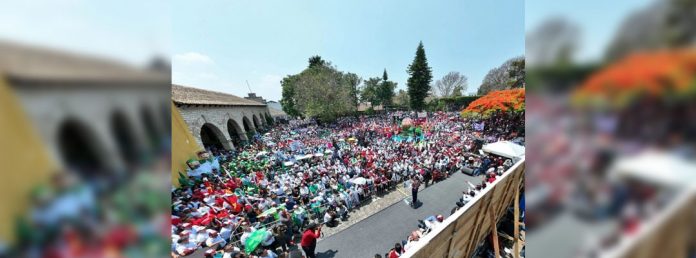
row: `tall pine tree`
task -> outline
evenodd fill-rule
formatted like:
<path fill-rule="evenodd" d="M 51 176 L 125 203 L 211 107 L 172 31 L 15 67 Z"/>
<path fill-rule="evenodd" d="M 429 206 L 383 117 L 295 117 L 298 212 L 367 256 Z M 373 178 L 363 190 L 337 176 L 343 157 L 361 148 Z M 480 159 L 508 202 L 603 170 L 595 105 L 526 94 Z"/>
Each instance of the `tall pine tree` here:
<path fill-rule="evenodd" d="M 393 101 L 392 100 L 395 94 L 394 91 L 397 85 L 397 83 L 388 80 L 388 77 L 387 72 L 385 67 L 382 78 L 382 81 L 379 86 L 378 93 L 378 97 L 380 101 L 379 101 L 384 107 L 391 106 Z"/>
<path fill-rule="evenodd" d="M 418 46 L 414 60 L 409 66 L 407 70 L 410 76 L 407 81 L 407 86 L 410 103 L 411 108 L 415 110 L 423 110 L 425 106 L 425 99 L 430 89 L 430 84 L 432 81 L 432 73 L 431 69 L 428 65 L 423 45 L 421 40 Z"/>

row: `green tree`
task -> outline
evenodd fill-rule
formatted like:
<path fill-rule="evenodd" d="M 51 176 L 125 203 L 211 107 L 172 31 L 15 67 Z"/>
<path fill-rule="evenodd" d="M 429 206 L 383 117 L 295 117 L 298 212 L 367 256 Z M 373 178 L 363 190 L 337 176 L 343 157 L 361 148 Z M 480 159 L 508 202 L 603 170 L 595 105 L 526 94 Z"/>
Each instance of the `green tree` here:
<path fill-rule="evenodd" d="M 315 56 L 309 59 L 309 66 L 299 74 L 286 76 L 281 83 L 283 90 L 283 96 L 281 100 L 284 109 L 289 115 L 293 115 L 292 111 L 304 117 L 314 117 L 324 121 L 331 121 L 342 115 L 346 114 L 355 110 L 353 103 L 352 88 L 351 82 L 345 73 L 339 71 L 327 61 L 322 60 L 319 56 Z"/>
<path fill-rule="evenodd" d="M 281 83 L 282 91 L 282 97 L 280 101 L 283 111 L 288 115 L 294 117 L 300 116 L 301 114 L 299 110 L 297 110 L 295 103 L 296 102 L 295 97 L 295 87 L 297 82 L 298 76 L 296 75 L 289 75 L 282 79 Z"/>
<path fill-rule="evenodd" d="M 524 56 L 520 56 L 508 60 L 500 66 L 492 69 L 487 73 L 477 91 L 477 95 L 484 95 L 490 92 L 500 90 L 523 87 L 526 74 L 525 73 Z"/>
<path fill-rule="evenodd" d="M 408 67 L 407 71 L 410 76 L 407 81 L 407 86 L 411 109 L 422 110 L 425 106 L 425 100 L 430 90 L 430 84 L 432 81 L 432 70 L 428 65 L 427 60 L 422 42 L 419 42 L 413 62 Z"/>
<path fill-rule="evenodd" d="M 510 79 L 508 85 L 512 88 L 523 88 L 525 85 L 526 74 L 525 63 L 525 58 L 517 58 L 512 61 L 510 69 L 508 73 Z"/>
<path fill-rule="evenodd" d="M 459 97 L 463 96 L 463 87 L 461 86 L 455 86 L 455 88 L 454 88 L 452 93 L 452 97 Z"/>
<path fill-rule="evenodd" d="M 383 71 L 382 81 L 379 85 L 378 92 L 377 90 L 378 99 L 379 103 L 385 106 L 391 106 L 392 104 L 392 100 L 395 94 L 394 91 L 397 86 L 396 82 L 389 81 L 386 69 Z"/>
<path fill-rule="evenodd" d="M 349 72 L 344 75 L 344 79 L 350 86 L 350 94 L 352 99 L 352 103 L 357 109 L 357 106 L 359 102 L 360 93 L 359 86 L 363 79 L 356 74 L 352 73 Z"/>
<path fill-rule="evenodd" d="M 409 96 L 407 92 L 405 90 L 401 89 L 400 89 L 394 98 L 394 104 L 395 104 L 400 107 L 404 107 L 405 108 L 409 106 Z"/>
<path fill-rule="evenodd" d="M 327 64 L 327 62 L 323 60 L 320 56 L 316 55 L 309 58 L 309 64 L 308 68 L 311 68 L 319 66 L 326 66 Z"/>
<path fill-rule="evenodd" d="M 380 104 L 379 93 L 380 84 L 381 80 L 379 77 L 373 77 L 368 79 L 364 82 L 363 86 L 360 92 L 360 100 L 363 102 L 370 102 L 372 106 Z"/>

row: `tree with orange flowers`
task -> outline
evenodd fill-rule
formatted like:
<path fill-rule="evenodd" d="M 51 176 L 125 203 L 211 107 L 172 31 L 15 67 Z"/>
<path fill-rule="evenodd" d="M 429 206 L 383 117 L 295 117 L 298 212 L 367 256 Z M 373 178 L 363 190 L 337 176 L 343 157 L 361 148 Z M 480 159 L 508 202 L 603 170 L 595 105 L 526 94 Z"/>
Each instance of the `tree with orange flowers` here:
<path fill-rule="evenodd" d="M 591 75 L 572 95 L 574 103 L 582 105 L 593 104 L 604 106 L 623 107 L 642 97 L 665 98 L 673 99 L 696 94 L 696 50 L 666 50 L 655 52 L 633 54 Z"/>
<path fill-rule="evenodd" d="M 489 93 L 479 98 L 471 103 L 461 112 L 462 116 L 468 117 L 471 116 L 480 115 L 485 117 L 495 112 L 506 112 L 521 111 L 525 109 L 525 88 L 515 89 L 495 91 Z"/>

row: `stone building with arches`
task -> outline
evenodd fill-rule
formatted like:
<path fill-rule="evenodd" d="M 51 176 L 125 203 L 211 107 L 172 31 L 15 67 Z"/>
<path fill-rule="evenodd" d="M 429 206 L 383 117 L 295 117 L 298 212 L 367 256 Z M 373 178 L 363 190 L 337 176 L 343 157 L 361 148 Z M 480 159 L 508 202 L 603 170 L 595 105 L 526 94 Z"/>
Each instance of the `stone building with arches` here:
<path fill-rule="evenodd" d="M 148 159 L 166 151 L 171 131 L 170 73 L 167 67 L 150 68 L 136 67 L 111 60 L 42 47 L 4 41 L 0 41 L 0 130 L 7 135 L 0 143 L 6 151 L 0 158 L 5 167 L 5 181 L 10 183 L 0 191 L 0 203 L 4 204 L 0 212 L 0 222 L 8 227 L 0 227 L 0 243 L 12 243 L 15 237 L 14 224 L 18 216 L 30 210 L 30 196 L 37 187 L 49 184 L 54 176 L 75 175 L 83 182 L 94 181 L 109 182 L 114 178 L 123 178 L 136 172 L 138 167 L 148 166 Z"/>
<path fill-rule="evenodd" d="M 220 149 L 229 150 L 246 142 L 259 130 L 268 127 L 272 118 L 266 104 L 246 99 L 230 94 L 177 85 L 172 85 L 172 100 L 199 145 L 206 149 Z"/>
<path fill-rule="evenodd" d="M 46 149 L 49 156 L 61 168 L 78 173 L 83 179 L 101 174 L 128 171 L 161 147 L 169 136 L 170 129 L 169 72 L 144 69 L 109 60 L 39 47 L 0 42 L 0 78 L 6 82 Z"/>

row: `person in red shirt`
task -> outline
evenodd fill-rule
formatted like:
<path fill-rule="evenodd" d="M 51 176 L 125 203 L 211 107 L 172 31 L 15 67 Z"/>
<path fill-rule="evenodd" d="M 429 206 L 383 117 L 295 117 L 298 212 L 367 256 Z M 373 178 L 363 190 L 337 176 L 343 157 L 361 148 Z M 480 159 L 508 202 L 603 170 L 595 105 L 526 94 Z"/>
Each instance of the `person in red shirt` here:
<path fill-rule="evenodd" d="M 305 253 L 308 258 L 316 258 L 315 254 L 316 242 L 317 238 L 319 238 L 321 234 L 321 227 L 318 227 L 316 223 L 310 223 L 308 227 L 303 234 L 301 240 L 300 244 Z"/>
<path fill-rule="evenodd" d="M 396 243 L 394 248 L 390 250 L 390 251 L 387 258 L 396 258 L 401 257 L 399 256 L 403 254 L 401 243 Z"/>

